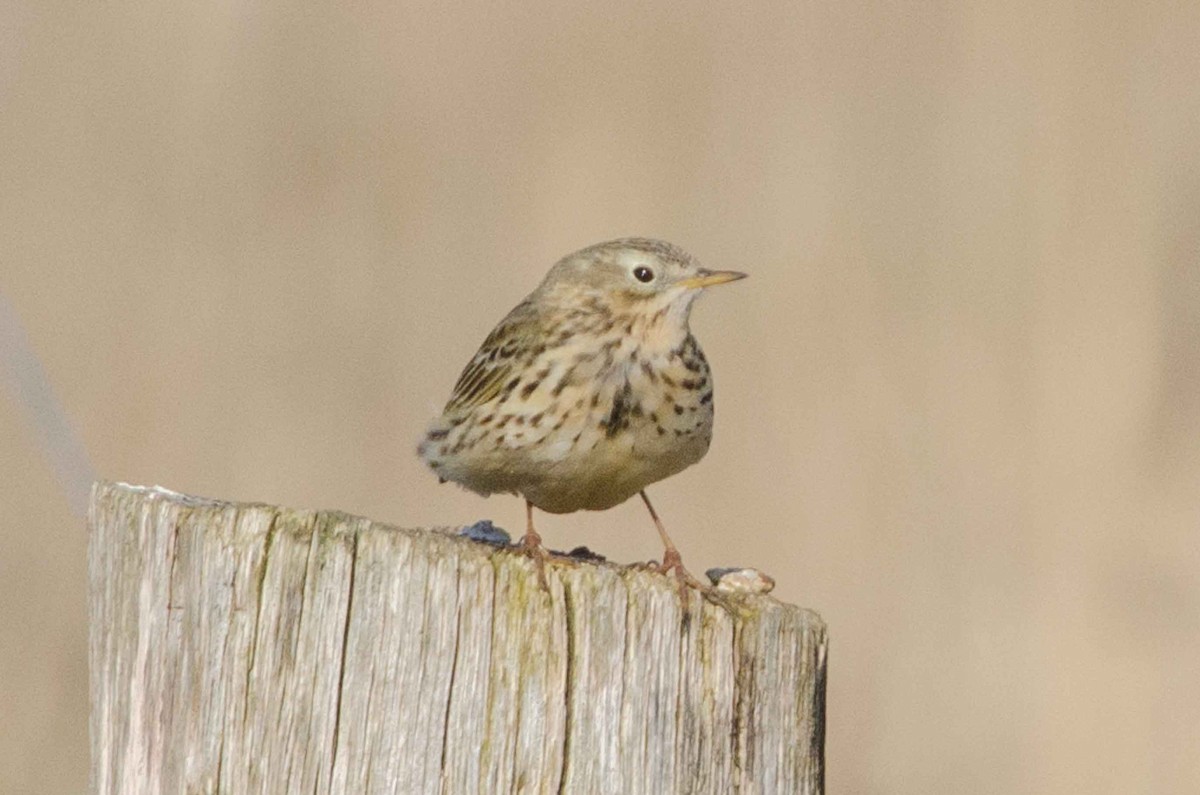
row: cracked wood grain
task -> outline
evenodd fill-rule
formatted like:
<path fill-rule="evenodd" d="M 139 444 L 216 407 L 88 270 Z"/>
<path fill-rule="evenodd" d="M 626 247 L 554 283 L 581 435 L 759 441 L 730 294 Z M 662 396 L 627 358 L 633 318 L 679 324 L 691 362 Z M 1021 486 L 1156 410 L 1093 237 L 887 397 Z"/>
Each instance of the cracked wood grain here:
<path fill-rule="evenodd" d="M 92 792 L 531 793 L 821 793 L 823 786 L 825 628 L 817 614 L 760 596 L 711 603 L 692 592 L 683 601 L 672 579 L 610 564 L 552 561 L 545 591 L 527 559 L 439 531 L 397 529 L 343 514 L 204 500 L 157 489 L 102 483 L 94 487 L 89 524 Z"/>

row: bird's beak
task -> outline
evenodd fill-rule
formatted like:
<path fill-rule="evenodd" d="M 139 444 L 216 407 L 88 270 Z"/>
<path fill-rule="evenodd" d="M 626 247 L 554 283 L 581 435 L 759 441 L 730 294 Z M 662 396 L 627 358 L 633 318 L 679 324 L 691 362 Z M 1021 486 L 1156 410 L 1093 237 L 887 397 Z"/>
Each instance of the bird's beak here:
<path fill-rule="evenodd" d="M 689 289 L 699 289 L 726 283 L 745 278 L 747 274 L 735 271 L 714 271 L 706 269 L 700 269 L 698 275 L 681 281 L 680 285 Z"/>

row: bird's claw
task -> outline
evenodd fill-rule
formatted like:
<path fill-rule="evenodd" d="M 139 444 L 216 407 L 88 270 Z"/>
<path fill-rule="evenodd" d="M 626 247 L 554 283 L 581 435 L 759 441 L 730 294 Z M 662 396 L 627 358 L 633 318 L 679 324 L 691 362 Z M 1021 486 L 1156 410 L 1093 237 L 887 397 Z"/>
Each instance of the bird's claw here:
<path fill-rule="evenodd" d="M 546 562 L 549 557 L 549 551 L 541 544 L 541 538 L 535 533 L 530 532 L 521 538 L 517 545 L 515 551 L 529 558 L 533 561 L 541 587 L 549 592 L 549 586 L 545 571 Z"/>
<path fill-rule="evenodd" d="M 654 572 L 666 575 L 673 573 L 679 584 L 681 595 L 685 596 L 689 587 L 706 594 L 712 588 L 695 577 L 684 567 L 678 551 L 672 548 L 665 551 L 663 561 L 650 561 L 644 564 L 647 569 Z"/>

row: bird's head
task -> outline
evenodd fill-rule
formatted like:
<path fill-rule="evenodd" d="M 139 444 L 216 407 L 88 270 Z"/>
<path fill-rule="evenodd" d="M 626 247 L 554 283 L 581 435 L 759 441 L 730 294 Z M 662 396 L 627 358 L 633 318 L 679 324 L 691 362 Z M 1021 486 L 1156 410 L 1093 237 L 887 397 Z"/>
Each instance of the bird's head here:
<path fill-rule="evenodd" d="M 590 301 L 614 313 L 652 316 L 664 310 L 684 323 L 692 303 L 705 288 L 745 278 L 746 274 L 734 271 L 716 271 L 702 268 L 691 255 L 671 243 L 645 238 L 626 238 L 594 245 L 566 256 L 553 267 L 538 290 L 545 298 L 561 305 L 587 306 Z"/>

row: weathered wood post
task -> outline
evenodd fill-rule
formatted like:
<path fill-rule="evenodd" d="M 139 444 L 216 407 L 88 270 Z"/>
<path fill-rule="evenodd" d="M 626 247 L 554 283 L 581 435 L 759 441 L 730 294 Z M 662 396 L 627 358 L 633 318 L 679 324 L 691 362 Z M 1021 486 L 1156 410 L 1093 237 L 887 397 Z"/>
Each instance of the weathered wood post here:
<path fill-rule="evenodd" d="M 691 592 L 684 601 L 671 579 L 610 564 L 556 562 L 547 568 L 549 591 L 543 590 L 528 559 L 445 532 L 397 529 L 343 514 L 204 500 L 159 490 L 100 483 L 93 490 L 90 519 L 91 792 L 454 793 L 560 792 L 573 793 L 818 793 L 822 791 L 826 629 L 817 614 L 755 595 L 713 603 Z"/>

